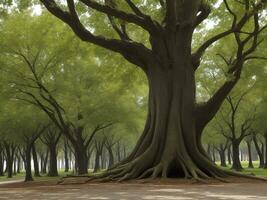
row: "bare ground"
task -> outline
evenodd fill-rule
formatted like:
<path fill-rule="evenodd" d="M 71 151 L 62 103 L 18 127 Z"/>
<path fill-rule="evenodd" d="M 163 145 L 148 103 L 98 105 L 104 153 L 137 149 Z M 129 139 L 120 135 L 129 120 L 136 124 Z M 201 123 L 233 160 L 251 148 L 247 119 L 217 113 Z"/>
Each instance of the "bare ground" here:
<path fill-rule="evenodd" d="M 34 200 L 59 200 L 77 200 L 81 199 L 106 200 L 172 200 L 192 200 L 201 199 L 206 200 L 215 199 L 228 200 L 226 199 L 239 200 L 258 200 L 267 199 L 267 182 L 258 181 L 246 179 L 234 179 L 230 179 L 231 183 L 224 183 L 216 181 L 212 181 L 207 184 L 194 183 L 190 181 L 174 180 L 155 181 L 146 183 L 135 182 L 113 183 L 99 183 L 75 184 L 59 185 L 54 181 L 47 181 L 27 183 L 22 182 L 3 184 L 0 185 L 0 199 L 19 200 L 17 199 Z"/>

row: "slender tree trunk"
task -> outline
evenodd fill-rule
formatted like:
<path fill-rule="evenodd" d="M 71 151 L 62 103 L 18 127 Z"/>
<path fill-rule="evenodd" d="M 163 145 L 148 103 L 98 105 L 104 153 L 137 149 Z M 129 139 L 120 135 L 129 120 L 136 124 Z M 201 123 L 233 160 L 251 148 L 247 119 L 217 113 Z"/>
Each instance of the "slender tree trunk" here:
<path fill-rule="evenodd" d="M 0 155 L 0 176 L 4 176 L 4 162 L 3 153 L 1 150 Z"/>
<path fill-rule="evenodd" d="M 64 141 L 64 156 L 65 168 L 65 172 L 68 172 L 69 170 L 69 163 L 68 150 L 68 146 L 67 141 Z"/>
<path fill-rule="evenodd" d="M 248 168 L 254 168 L 252 160 L 251 144 L 251 141 L 246 141 L 248 150 L 248 155 L 249 161 Z"/>
<path fill-rule="evenodd" d="M 17 163 L 15 158 L 14 156 L 13 165 L 13 175 L 16 175 L 17 173 L 16 168 L 17 166 L 16 165 Z"/>
<path fill-rule="evenodd" d="M 238 141 L 232 141 L 232 145 L 233 159 L 232 169 L 236 170 L 237 171 L 241 171 L 242 169 L 242 167 L 239 156 L 240 156 L 239 148 L 240 142 Z"/>
<path fill-rule="evenodd" d="M 100 153 L 98 152 L 96 152 L 95 157 L 95 162 L 94 171 L 92 172 L 98 172 L 100 169 Z"/>
<path fill-rule="evenodd" d="M 7 151 L 10 151 L 6 153 L 6 164 L 7 176 L 8 178 L 12 178 L 13 172 L 13 159 L 11 154 L 10 149 Z"/>
<path fill-rule="evenodd" d="M 107 149 L 109 154 L 109 159 L 108 168 L 111 168 L 114 164 L 114 157 L 112 147 L 108 147 Z"/>
<path fill-rule="evenodd" d="M 121 149 L 120 142 L 118 142 L 117 145 L 117 161 L 120 162 L 121 160 Z"/>
<path fill-rule="evenodd" d="M 222 168 L 223 167 L 224 167 L 228 166 L 226 165 L 226 161 L 225 150 L 227 149 L 224 148 L 222 144 L 220 144 L 219 151 L 218 150 L 219 154 Z"/>
<path fill-rule="evenodd" d="M 259 162 L 260 160 L 259 167 L 259 168 L 263 168 L 264 166 L 264 156 L 262 150 L 261 152 L 261 147 L 259 145 L 256 137 L 254 135 L 253 140 L 254 144 L 259 157 Z"/>
<path fill-rule="evenodd" d="M 39 166 L 38 159 L 36 151 L 35 144 L 33 144 L 32 148 L 32 152 L 34 167 L 34 176 L 36 177 L 40 177 Z"/>
<path fill-rule="evenodd" d="M 106 152 L 103 150 L 101 153 L 101 169 L 105 169 L 106 167 Z"/>
<path fill-rule="evenodd" d="M 231 149 L 231 145 L 228 145 L 227 155 L 228 159 L 228 164 L 231 165 L 232 164 L 232 160 Z"/>
<path fill-rule="evenodd" d="M 47 149 L 44 159 L 43 164 L 43 172 L 41 173 L 46 174 L 47 172 L 47 165 L 49 154 L 49 150 Z"/>
<path fill-rule="evenodd" d="M 211 150 L 211 146 L 212 145 L 208 144 L 207 149 L 207 154 L 210 160 L 212 160 Z"/>
<path fill-rule="evenodd" d="M 25 178 L 25 182 L 32 181 L 33 181 L 32 173 L 31 168 L 31 147 L 27 147 L 25 151 L 25 173 L 26 171 Z"/>
<path fill-rule="evenodd" d="M 40 168 L 42 174 L 44 171 L 44 155 L 43 151 L 40 155 L 40 160 L 41 170 Z"/>
<path fill-rule="evenodd" d="M 49 148 L 50 159 L 49 160 L 49 169 L 48 176 L 54 177 L 52 176 L 58 176 L 57 163 L 57 157 L 56 146 L 54 145 L 50 145 Z"/>
<path fill-rule="evenodd" d="M 18 154 L 17 156 L 17 172 L 19 175 L 21 168 L 21 158 Z"/>
<path fill-rule="evenodd" d="M 215 164 L 216 160 L 216 154 L 214 146 L 213 145 L 212 152 L 212 160 Z"/>
<path fill-rule="evenodd" d="M 265 163 L 264 168 L 267 169 L 267 133 L 264 134 L 265 142 Z"/>

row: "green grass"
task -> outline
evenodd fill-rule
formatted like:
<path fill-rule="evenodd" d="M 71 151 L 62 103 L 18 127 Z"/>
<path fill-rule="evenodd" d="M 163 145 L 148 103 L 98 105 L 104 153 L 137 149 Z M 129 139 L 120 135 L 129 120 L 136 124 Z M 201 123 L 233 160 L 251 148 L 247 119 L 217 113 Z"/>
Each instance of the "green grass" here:
<path fill-rule="evenodd" d="M 256 161 L 253 162 L 254 168 L 248 168 L 248 161 L 242 161 L 241 164 L 242 164 L 243 170 L 240 172 L 246 174 L 259 176 L 262 177 L 267 177 L 267 169 L 259 168 L 258 165 L 259 167 L 259 163 L 260 162 Z M 227 167 L 222 167 L 222 168 L 227 170 L 231 170 L 231 165 L 227 165 Z M 221 164 L 219 163 L 215 163 L 219 166 Z"/>
<path fill-rule="evenodd" d="M 67 173 L 63 171 L 59 171 L 59 176 L 57 177 L 48 177 L 47 174 L 41 174 L 41 177 L 34 177 L 33 175 L 33 179 L 36 181 L 43 181 L 54 180 L 58 180 L 63 177 L 72 173 L 70 172 Z M 25 174 L 25 172 L 23 172 L 15 175 L 11 178 L 7 178 L 7 176 L 0 176 L 0 182 L 8 181 L 23 180 L 24 180 Z"/>

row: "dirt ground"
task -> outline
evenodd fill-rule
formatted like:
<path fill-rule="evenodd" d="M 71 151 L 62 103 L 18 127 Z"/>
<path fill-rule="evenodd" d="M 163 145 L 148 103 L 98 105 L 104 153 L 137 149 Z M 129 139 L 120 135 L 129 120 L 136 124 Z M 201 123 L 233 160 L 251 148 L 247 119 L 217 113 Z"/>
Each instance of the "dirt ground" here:
<path fill-rule="evenodd" d="M 267 182 L 246 180 L 238 181 L 240 180 L 231 180 L 232 183 L 215 182 L 207 184 L 202 184 L 189 182 L 177 181 L 154 182 L 150 183 L 129 182 L 119 183 L 95 183 L 79 184 L 57 185 L 56 182 L 43 182 L 25 183 L 21 182 L 0 184 L 0 199 L 19 200 L 19 199 L 32 200 L 77 200 L 81 199 L 96 200 L 194 200 L 199 199 L 205 200 L 216 199 L 225 200 L 229 199 L 236 200 L 258 200 L 267 199 Z"/>

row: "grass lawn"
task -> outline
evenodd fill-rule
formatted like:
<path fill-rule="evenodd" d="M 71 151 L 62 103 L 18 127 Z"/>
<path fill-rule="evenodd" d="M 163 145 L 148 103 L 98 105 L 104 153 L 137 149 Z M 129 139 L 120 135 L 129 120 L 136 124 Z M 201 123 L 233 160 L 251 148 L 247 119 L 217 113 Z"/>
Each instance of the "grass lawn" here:
<path fill-rule="evenodd" d="M 259 168 L 258 169 L 259 163 L 260 162 L 256 161 L 253 162 L 254 168 L 248 168 L 248 161 L 242 161 L 241 163 L 243 167 L 243 170 L 240 172 L 246 174 L 259 176 L 263 177 L 267 177 L 267 169 Z M 228 167 L 222 167 L 222 168 L 227 170 L 231 170 L 231 165 L 226 166 Z M 221 164 L 219 163 L 215 163 L 219 166 Z"/>
<path fill-rule="evenodd" d="M 33 175 L 33 179 L 37 181 L 41 181 L 54 180 L 58 180 L 63 177 L 69 174 L 71 174 L 71 172 L 65 173 L 67 172 L 61 171 L 59 171 L 59 176 L 57 177 L 49 177 L 45 174 L 41 174 L 41 177 L 34 177 Z M 25 172 L 24 172 L 17 174 L 12 177 L 13 178 L 8 178 L 5 176 L 0 176 L 0 182 L 8 181 L 23 180 L 24 180 Z"/>

